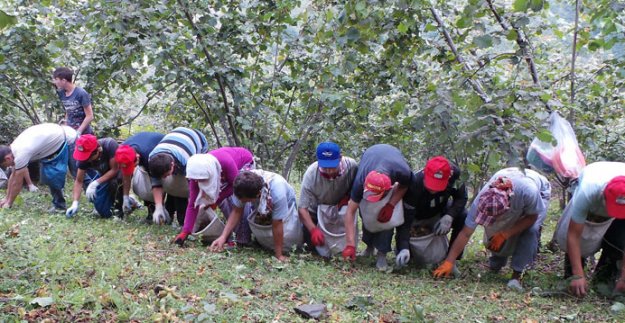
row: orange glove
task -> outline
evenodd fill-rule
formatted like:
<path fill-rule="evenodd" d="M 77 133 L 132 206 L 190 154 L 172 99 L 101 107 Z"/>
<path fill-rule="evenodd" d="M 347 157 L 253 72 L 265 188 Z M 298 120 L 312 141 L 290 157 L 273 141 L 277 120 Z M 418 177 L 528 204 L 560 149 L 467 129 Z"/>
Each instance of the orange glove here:
<path fill-rule="evenodd" d="M 443 278 L 447 277 L 447 278 L 452 276 L 454 264 L 451 262 L 446 260 L 433 272 L 433 276 L 436 278 Z"/>
<path fill-rule="evenodd" d="M 311 241 L 314 247 L 315 246 L 321 246 L 325 243 L 324 240 L 324 236 L 321 230 L 317 227 L 314 227 L 310 232 Z"/>
<path fill-rule="evenodd" d="M 384 223 L 388 222 L 391 218 L 393 213 L 394 207 L 391 203 L 386 203 L 386 205 L 381 209 L 377 219 L 379 222 Z"/>
<path fill-rule="evenodd" d="M 347 246 L 346 246 L 342 252 L 342 255 L 343 259 L 348 260 L 354 261 L 356 258 L 355 252 L 356 250 L 354 246 L 349 245 Z"/>
<path fill-rule="evenodd" d="M 509 237 L 507 233 L 501 232 L 497 232 L 496 234 L 492 236 L 489 240 L 488 249 L 492 251 L 496 252 L 500 251 L 505 242 Z"/>

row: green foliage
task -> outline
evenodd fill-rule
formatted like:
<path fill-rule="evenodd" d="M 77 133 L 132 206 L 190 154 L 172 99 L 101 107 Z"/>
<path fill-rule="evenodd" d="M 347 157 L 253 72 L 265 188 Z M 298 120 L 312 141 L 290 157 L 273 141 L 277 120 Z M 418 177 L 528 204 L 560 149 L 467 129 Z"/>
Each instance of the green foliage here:
<path fill-rule="evenodd" d="M 583 4 L 578 41 L 575 100 L 571 102 L 569 79 L 572 43 L 573 6 L 569 1 L 515 0 L 505 5 L 486 0 L 438 2 L 434 7 L 426 1 L 357 1 L 336 3 L 292 0 L 276 2 L 266 1 L 118 1 L 114 7 L 104 0 L 37 3 L 21 0 L 13 0 L 2 10 L 20 19 L 17 23 L 1 32 L 8 45 L 0 47 L 0 111 L 6 115 L 19 115 L 33 123 L 58 120 L 63 115 L 48 79 L 52 68 L 66 64 L 78 71 L 78 83 L 93 95 L 97 134 L 120 136 L 145 128 L 165 132 L 178 125 L 199 128 L 211 138 L 211 146 L 242 145 L 252 149 L 263 167 L 288 173 L 293 170 L 301 173 L 314 158 L 314 147 L 319 141 L 334 140 L 341 144 L 346 155 L 357 157 L 371 144 L 385 142 L 399 146 L 416 170 L 433 154 L 444 154 L 469 171 L 468 178 L 476 185 L 500 166 L 522 164 L 527 145 L 543 125 L 548 109 L 557 109 L 572 121 L 588 160 L 618 158 L 613 147 L 620 145 L 623 96 L 625 34 L 624 5 L 605 0 Z M 442 26 L 433 17 L 431 8 L 441 13 Z"/>

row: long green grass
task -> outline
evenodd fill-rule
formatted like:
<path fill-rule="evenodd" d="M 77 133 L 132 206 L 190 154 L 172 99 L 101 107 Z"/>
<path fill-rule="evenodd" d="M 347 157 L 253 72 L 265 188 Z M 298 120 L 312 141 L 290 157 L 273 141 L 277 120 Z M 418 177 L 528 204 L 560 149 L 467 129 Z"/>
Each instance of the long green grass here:
<path fill-rule="evenodd" d="M 375 269 L 374 258 L 359 259 L 352 265 L 339 260 L 325 260 L 306 253 L 292 253 L 287 263 L 276 262 L 270 253 L 256 248 L 240 248 L 219 254 L 211 253 L 200 242 L 190 241 L 183 249 L 169 243 L 178 231 L 170 226 L 143 225 L 144 209 L 121 221 L 97 219 L 91 213 L 91 207 L 83 201 L 81 211 L 76 218 L 69 220 L 63 215 L 50 215 L 45 212 L 51 198 L 45 194 L 22 193 L 22 200 L 11 210 L 0 210 L 0 321 L 125 321 L 262 321 L 306 322 L 292 309 L 300 304 L 323 303 L 329 309 L 325 319 L 330 321 L 439 322 L 468 321 L 478 322 L 505 321 L 624 321 L 625 315 L 611 312 L 612 300 L 605 299 L 593 292 L 583 300 L 557 292 L 554 297 L 539 296 L 532 292 L 556 290 L 562 285 L 562 253 L 542 252 L 534 269 L 524 276 L 525 293 L 511 292 L 504 287 L 509 275 L 509 267 L 500 274 L 488 273 L 487 256 L 481 243 L 481 232 L 476 232 L 460 265 L 462 277 L 451 280 L 435 280 L 428 269 L 409 268 L 390 272 L 380 272 Z M 553 206 L 542 240 L 544 246 L 550 239 L 557 213 Z"/>

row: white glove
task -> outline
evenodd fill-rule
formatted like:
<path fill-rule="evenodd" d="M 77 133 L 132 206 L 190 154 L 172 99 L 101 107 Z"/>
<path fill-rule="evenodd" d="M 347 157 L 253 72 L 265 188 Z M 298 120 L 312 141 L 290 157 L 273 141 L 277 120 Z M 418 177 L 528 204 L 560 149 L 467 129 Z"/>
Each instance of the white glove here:
<path fill-rule="evenodd" d="M 140 207 L 139 203 L 132 197 L 128 195 L 124 195 L 123 198 L 123 203 L 122 208 L 123 212 L 128 214 Z"/>
<path fill-rule="evenodd" d="M 79 202 L 75 200 L 74 202 L 73 200 L 71 207 L 66 210 L 66 217 L 68 218 L 72 218 L 73 216 L 77 214 L 79 206 Z"/>
<path fill-rule="evenodd" d="M 408 264 L 408 263 L 410 259 L 410 253 L 408 249 L 403 249 L 397 254 L 396 259 L 396 264 L 398 267 L 402 267 Z"/>
<path fill-rule="evenodd" d="M 86 196 L 89 201 L 94 201 L 96 196 L 97 188 L 98 187 L 100 183 L 96 180 L 93 180 L 89 185 L 86 190 Z"/>
<path fill-rule="evenodd" d="M 165 209 L 164 208 L 162 204 L 159 204 L 155 205 L 155 210 L 153 213 L 153 223 L 158 224 L 163 224 L 168 223 L 172 220 L 171 219 L 167 210 Z"/>
<path fill-rule="evenodd" d="M 38 192 L 39 189 L 34 184 L 31 184 L 28 186 L 29 192 Z"/>
<path fill-rule="evenodd" d="M 447 234 L 450 230 L 453 220 L 452 216 L 446 214 L 436 223 L 433 230 L 436 235 L 443 235 Z"/>

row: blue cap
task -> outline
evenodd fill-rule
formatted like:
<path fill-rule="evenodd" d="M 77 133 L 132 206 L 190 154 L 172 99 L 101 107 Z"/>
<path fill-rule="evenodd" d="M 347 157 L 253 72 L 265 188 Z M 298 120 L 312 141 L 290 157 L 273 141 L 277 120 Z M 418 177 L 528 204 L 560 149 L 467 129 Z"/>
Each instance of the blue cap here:
<path fill-rule="evenodd" d="M 334 168 L 338 167 L 340 162 L 341 156 L 340 147 L 336 143 L 330 142 L 322 142 L 317 147 L 317 152 L 318 166 L 324 168 Z"/>

